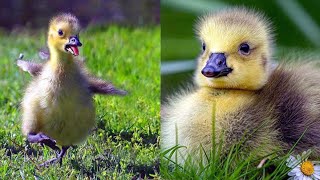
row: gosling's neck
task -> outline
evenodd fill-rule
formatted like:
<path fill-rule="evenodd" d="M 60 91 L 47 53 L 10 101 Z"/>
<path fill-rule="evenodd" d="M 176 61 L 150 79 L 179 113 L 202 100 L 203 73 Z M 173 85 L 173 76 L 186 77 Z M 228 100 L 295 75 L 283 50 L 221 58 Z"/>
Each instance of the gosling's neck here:
<path fill-rule="evenodd" d="M 256 92 L 252 90 L 240 89 L 223 88 L 214 88 L 206 86 L 203 86 L 199 88 L 201 92 L 202 91 L 208 94 L 210 94 L 216 97 L 223 96 L 229 96 L 231 94 L 243 94 L 241 95 L 253 94 Z"/>
<path fill-rule="evenodd" d="M 74 67 L 74 60 L 73 56 L 69 53 L 65 53 L 60 51 L 53 47 L 49 47 L 50 54 L 50 58 L 49 63 L 50 67 L 54 70 L 63 68 L 64 69 L 74 69 L 71 67 Z"/>

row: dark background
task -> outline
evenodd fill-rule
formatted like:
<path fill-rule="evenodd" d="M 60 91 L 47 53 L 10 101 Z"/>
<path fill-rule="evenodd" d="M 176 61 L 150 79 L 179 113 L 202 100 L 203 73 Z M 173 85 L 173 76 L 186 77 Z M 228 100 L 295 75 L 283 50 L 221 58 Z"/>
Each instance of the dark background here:
<path fill-rule="evenodd" d="M 22 28 L 35 29 L 43 27 L 46 28 L 50 18 L 60 12 L 70 12 L 75 15 L 80 19 L 82 26 L 86 26 L 89 24 L 107 24 L 112 23 L 137 26 L 151 24 L 156 24 L 160 23 L 160 0 L 83 0 L 1 0 L 0 11 L 0 29 L 7 31 L 15 31 Z"/>

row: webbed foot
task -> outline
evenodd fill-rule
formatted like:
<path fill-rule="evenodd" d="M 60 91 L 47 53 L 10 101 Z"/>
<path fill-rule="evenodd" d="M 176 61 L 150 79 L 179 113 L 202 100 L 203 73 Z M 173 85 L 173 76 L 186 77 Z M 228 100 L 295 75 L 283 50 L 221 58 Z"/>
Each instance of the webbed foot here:
<path fill-rule="evenodd" d="M 54 150 L 59 151 L 60 151 L 60 148 L 56 146 L 56 141 L 46 135 L 42 133 L 32 134 L 34 133 L 29 133 L 27 137 L 28 141 L 31 143 L 39 143 L 43 146 L 44 145 L 46 145 Z"/>

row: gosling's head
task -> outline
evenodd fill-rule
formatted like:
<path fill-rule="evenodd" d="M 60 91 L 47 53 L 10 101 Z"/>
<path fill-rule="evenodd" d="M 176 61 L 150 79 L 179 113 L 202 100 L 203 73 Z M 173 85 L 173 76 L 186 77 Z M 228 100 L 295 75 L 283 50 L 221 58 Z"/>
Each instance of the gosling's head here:
<path fill-rule="evenodd" d="M 203 16 L 197 25 L 197 33 L 198 37 L 202 43 L 202 52 L 198 59 L 198 66 L 195 75 L 195 81 L 200 86 L 205 86 L 215 88 L 256 90 L 261 88 L 267 81 L 270 73 L 270 60 L 272 56 L 272 35 L 269 22 L 260 14 L 256 12 L 242 8 L 231 8 Z"/>
<path fill-rule="evenodd" d="M 75 56 L 79 55 L 79 52 L 78 47 L 82 45 L 79 39 L 79 35 L 80 27 L 79 22 L 77 18 L 71 14 L 67 13 L 63 13 L 52 18 L 49 24 L 48 37 L 48 46 L 50 50 L 54 50 L 59 52 L 57 53 L 63 53 L 67 54 L 70 53 Z"/>

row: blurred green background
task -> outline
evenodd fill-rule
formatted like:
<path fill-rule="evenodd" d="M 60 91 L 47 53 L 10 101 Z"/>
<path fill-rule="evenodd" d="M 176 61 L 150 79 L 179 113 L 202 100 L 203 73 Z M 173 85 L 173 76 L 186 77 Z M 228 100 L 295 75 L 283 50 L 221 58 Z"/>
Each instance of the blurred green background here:
<path fill-rule="evenodd" d="M 276 38 L 276 44 L 275 53 L 276 59 L 280 59 L 291 54 L 295 54 L 301 57 L 307 56 L 320 57 L 320 12 L 319 14 L 320 1 L 314 0 L 263 0 L 259 1 L 253 0 L 199 0 L 195 1 L 189 0 L 161 0 L 161 89 L 162 101 L 169 95 L 172 94 L 184 84 L 191 83 L 192 79 L 194 64 L 195 60 L 200 52 L 201 46 L 194 34 L 194 26 L 197 18 L 204 13 L 221 9 L 232 6 L 243 6 L 263 12 L 269 18 L 273 25 Z"/>

